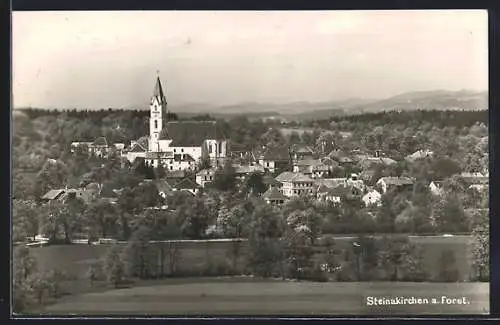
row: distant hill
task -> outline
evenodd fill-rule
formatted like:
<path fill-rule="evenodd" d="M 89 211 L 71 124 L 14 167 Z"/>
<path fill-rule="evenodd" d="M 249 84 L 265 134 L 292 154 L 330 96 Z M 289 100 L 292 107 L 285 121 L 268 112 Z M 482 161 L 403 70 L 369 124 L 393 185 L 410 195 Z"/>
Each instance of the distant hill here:
<path fill-rule="evenodd" d="M 411 110 L 483 110 L 488 108 L 488 91 L 478 92 L 466 90 L 455 91 L 441 90 L 421 91 L 408 92 L 385 99 L 375 99 L 353 98 L 345 100 L 321 102 L 295 102 L 280 104 L 270 103 L 247 102 L 231 105 L 213 105 L 202 103 L 186 103 L 180 104 L 170 103 L 168 107 L 170 111 L 186 117 L 197 115 L 208 114 L 217 118 L 230 118 L 234 116 L 244 115 L 257 118 L 276 117 L 284 119 L 319 119 L 342 115 L 349 115 L 362 113 L 400 110 L 404 111 Z M 134 109 L 147 110 L 149 106 L 145 103 L 134 107 L 128 107 L 124 109 Z"/>
<path fill-rule="evenodd" d="M 408 92 L 385 99 L 373 101 L 367 101 L 364 103 L 347 103 L 344 105 L 332 105 L 329 109 L 315 110 L 309 111 L 302 114 L 296 114 L 291 118 L 313 118 L 320 119 L 342 114 L 376 113 L 377 112 L 402 110 L 400 111 L 417 110 L 484 110 L 488 109 L 488 92 L 477 92 L 465 90 L 457 91 L 436 90 L 434 91 L 428 91 Z"/>

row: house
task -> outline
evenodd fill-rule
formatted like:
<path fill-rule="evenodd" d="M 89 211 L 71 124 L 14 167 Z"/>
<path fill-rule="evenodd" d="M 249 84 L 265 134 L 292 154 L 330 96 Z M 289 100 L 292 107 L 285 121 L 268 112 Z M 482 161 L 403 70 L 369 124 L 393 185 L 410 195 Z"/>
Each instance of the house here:
<path fill-rule="evenodd" d="M 266 148 L 263 154 L 260 155 L 258 163 L 266 169 L 273 173 L 277 170 L 282 170 L 290 165 L 291 161 L 290 153 L 286 147 L 280 147 L 278 148 Z"/>
<path fill-rule="evenodd" d="M 139 142 L 134 142 L 129 150 L 124 150 L 122 154 L 130 163 L 134 163 L 137 157 L 138 158 L 146 158 L 147 148 L 143 146 L 144 145 Z"/>
<path fill-rule="evenodd" d="M 276 177 L 276 180 L 282 183 L 282 192 L 285 196 L 289 197 L 307 194 L 312 194 L 313 188 L 314 180 L 310 177 L 301 173 L 288 172 L 284 172 Z"/>
<path fill-rule="evenodd" d="M 489 183 L 489 173 L 485 174 L 477 172 L 473 173 L 462 173 L 460 174 L 460 178 L 470 185 L 477 185 L 481 184 L 484 185 Z"/>
<path fill-rule="evenodd" d="M 364 170 L 372 168 L 378 165 L 387 166 L 389 166 L 397 164 L 397 161 L 387 157 L 363 157 L 359 162 L 360 167 Z"/>
<path fill-rule="evenodd" d="M 236 164 L 232 166 L 235 168 L 236 177 L 240 180 L 253 173 L 264 173 L 265 171 L 264 167 L 261 164 L 245 165 Z"/>
<path fill-rule="evenodd" d="M 432 194 L 436 196 L 440 196 L 444 194 L 443 185 L 444 184 L 440 181 L 431 181 L 429 185 L 429 189 Z"/>
<path fill-rule="evenodd" d="M 433 152 L 429 150 L 418 150 L 415 152 L 405 157 L 405 160 L 412 162 L 423 159 L 427 158 L 431 158 L 433 156 Z"/>
<path fill-rule="evenodd" d="M 302 159 L 293 161 L 293 172 L 306 174 L 310 175 L 314 178 L 319 178 L 327 176 L 333 168 L 331 166 L 324 164 L 321 160 L 317 159 Z"/>
<path fill-rule="evenodd" d="M 205 187 L 207 183 L 209 183 L 213 182 L 215 178 L 215 174 L 217 169 L 214 167 L 210 167 L 212 168 L 202 170 L 197 173 L 196 176 L 196 183 L 202 187 Z"/>
<path fill-rule="evenodd" d="M 376 186 L 379 187 L 383 194 L 387 192 L 389 189 L 397 187 L 398 188 L 402 189 L 406 189 L 412 187 L 415 181 L 415 180 L 408 177 L 382 177 L 376 182 Z"/>
<path fill-rule="evenodd" d="M 231 144 L 230 157 L 233 159 L 239 159 L 244 158 L 252 154 L 251 150 L 248 150 L 246 146 L 237 144 Z"/>
<path fill-rule="evenodd" d="M 262 177 L 262 181 L 268 190 L 272 188 L 275 188 L 281 190 L 282 185 L 283 184 L 271 176 L 269 175 L 265 175 Z"/>
<path fill-rule="evenodd" d="M 381 201 L 382 195 L 376 190 L 372 189 L 362 197 L 362 201 L 363 201 L 366 207 L 376 206 L 380 206 L 381 205 Z"/>
<path fill-rule="evenodd" d="M 89 203 L 93 198 L 95 193 L 90 190 L 88 191 L 85 189 L 87 188 L 71 189 L 66 188 L 64 189 L 51 190 L 41 197 L 41 201 L 50 202 L 57 201 L 64 202 L 71 198 L 76 198 L 81 199 L 85 203 Z"/>
<path fill-rule="evenodd" d="M 336 203 L 341 203 L 342 199 L 349 195 L 350 195 L 350 189 L 347 187 L 341 185 L 334 188 L 321 188 L 317 194 L 317 196 L 318 200 L 319 200 Z"/>
<path fill-rule="evenodd" d="M 314 151 L 312 148 L 306 145 L 298 144 L 294 144 L 290 147 L 289 151 L 293 160 L 312 159 L 313 159 Z"/>
<path fill-rule="evenodd" d="M 105 137 L 98 137 L 90 144 L 89 149 L 90 153 L 95 156 L 98 157 L 102 158 L 106 158 L 108 155 L 111 147 L 109 146 Z"/>
<path fill-rule="evenodd" d="M 200 185 L 190 178 L 189 179 L 188 177 L 183 179 L 176 183 L 174 187 L 173 186 L 174 191 L 186 191 L 194 195 L 196 195 L 199 191 L 201 187 Z"/>
<path fill-rule="evenodd" d="M 41 200 L 47 202 L 51 201 L 60 200 L 65 192 L 65 189 L 57 189 L 55 190 L 51 190 L 41 197 Z"/>
<path fill-rule="evenodd" d="M 288 198 L 279 191 L 276 187 L 273 187 L 269 189 L 262 195 L 262 197 L 265 201 L 268 204 L 275 204 L 279 205 L 284 203 Z"/>
<path fill-rule="evenodd" d="M 187 175 L 187 174 L 185 170 L 176 170 L 172 171 L 166 171 L 165 174 L 165 179 L 171 179 L 180 180 L 186 177 Z"/>

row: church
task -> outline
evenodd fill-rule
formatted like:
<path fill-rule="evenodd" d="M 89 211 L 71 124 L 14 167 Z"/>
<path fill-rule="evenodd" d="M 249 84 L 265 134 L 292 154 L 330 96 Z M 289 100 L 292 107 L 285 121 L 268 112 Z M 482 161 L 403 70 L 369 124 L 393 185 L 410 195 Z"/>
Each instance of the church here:
<path fill-rule="evenodd" d="M 200 162 L 204 159 L 209 159 L 212 166 L 220 166 L 229 155 L 229 142 L 223 133 L 218 129 L 215 121 L 168 121 L 167 103 L 159 76 L 156 83 L 150 105 L 149 136 L 140 140 L 132 142 L 131 147 L 127 154 L 127 159 L 131 162 L 137 158 L 144 158 L 146 163 L 154 167 L 161 165 L 167 170 L 196 170 Z"/>

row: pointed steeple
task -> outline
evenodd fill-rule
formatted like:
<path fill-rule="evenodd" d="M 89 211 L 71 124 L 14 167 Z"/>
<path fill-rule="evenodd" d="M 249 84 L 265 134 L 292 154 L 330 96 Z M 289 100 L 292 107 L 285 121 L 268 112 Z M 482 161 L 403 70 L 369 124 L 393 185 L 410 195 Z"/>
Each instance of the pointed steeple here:
<path fill-rule="evenodd" d="M 165 102 L 165 97 L 163 91 L 163 90 L 159 76 L 157 76 L 156 84 L 154 90 L 153 97 L 157 98 L 158 96 L 162 102 Z"/>

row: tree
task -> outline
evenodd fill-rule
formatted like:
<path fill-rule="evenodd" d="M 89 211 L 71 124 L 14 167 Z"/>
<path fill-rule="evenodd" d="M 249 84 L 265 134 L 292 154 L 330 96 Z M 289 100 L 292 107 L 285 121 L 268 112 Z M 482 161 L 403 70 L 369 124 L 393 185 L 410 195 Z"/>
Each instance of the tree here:
<path fill-rule="evenodd" d="M 236 181 L 237 183 L 236 175 L 236 171 L 232 164 L 231 160 L 226 160 L 222 168 L 217 169 L 214 176 L 213 187 L 221 191 L 234 191 L 236 188 Z"/>
<path fill-rule="evenodd" d="M 141 278 L 142 279 L 149 278 L 152 274 L 153 269 L 152 265 L 152 251 L 150 243 L 150 229 L 144 226 L 142 226 L 133 233 L 131 238 L 125 251 L 126 260 L 128 261 L 129 272 L 132 276 Z"/>
<path fill-rule="evenodd" d="M 268 277 L 272 275 L 273 271 L 283 258 L 283 251 L 280 239 L 283 233 L 283 224 L 279 212 L 271 206 L 266 205 L 256 209 L 251 216 L 249 226 L 249 245 L 248 262 L 250 267 L 257 276 Z"/>
<path fill-rule="evenodd" d="M 250 193 L 254 195 L 259 196 L 264 193 L 267 189 L 266 185 L 263 182 L 263 178 L 261 173 L 251 173 L 246 180 L 246 187 L 249 191 Z"/>
<path fill-rule="evenodd" d="M 111 284 L 116 288 L 118 287 L 120 283 L 124 280 L 126 272 L 124 263 L 121 254 L 121 248 L 117 245 L 113 245 L 108 251 L 105 258 L 104 271 L 105 272 L 107 281 Z"/>
<path fill-rule="evenodd" d="M 29 201 L 19 200 L 17 199 L 12 201 L 12 213 L 13 225 L 17 225 L 19 230 L 18 234 L 14 234 L 19 240 L 23 239 L 24 235 L 31 237 L 35 240 L 36 235 L 38 235 L 39 225 L 39 217 L 37 213 L 34 212 L 36 208 L 35 204 Z"/>
<path fill-rule="evenodd" d="M 46 277 L 40 274 L 33 274 L 27 279 L 28 285 L 31 289 L 31 291 L 34 295 L 38 304 L 41 305 L 43 304 L 43 299 L 49 287 Z"/>
<path fill-rule="evenodd" d="M 116 226 L 117 216 L 116 209 L 110 202 L 106 200 L 100 199 L 92 202 L 85 212 L 89 225 L 88 225 L 90 229 L 101 233 L 102 237 L 105 238 L 111 233 L 116 232 Z"/>
<path fill-rule="evenodd" d="M 305 224 L 292 225 L 294 224 L 289 224 L 283 238 L 284 244 L 284 251 L 288 266 L 290 275 L 294 278 L 300 279 L 304 279 L 311 275 L 313 260 L 312 262 L 313 251 L 310 239 L 310 230 Z"/>
<path fill-rule="evenodd" d="M 24 246 L 14 249 L 13 262 L 14 266 L 13 269 L 14 273 L 13 276 L 14 282 L 22 282 L 27 280 L 29 276 L 37 272 L 37 266 L 36 261 L 32 255 L 30 249 Z"/>
<path fill-rule="evenodd" d="M 99 280 L 100 280 L 104 277 L 103 270 L 103 266 L 102 261 L 96 261 L 98 262 L 91 263 L 88 270 L 87 275 L 90 282 L 91 288 L 95 282 Z"/>
<path fill-rule="evenodd" d="M 490 266 L 489 259 L 490 261 L 489 244 L 489 231 L 488 212 L 487 211 L 478 211 L 474 217 L 476 221 L 472 231 L 473 239 L 471 247 L 472 261 L 473 268 L 476 274 L 476 278 L 480 281 L 489 281 L 490 275 Z"/>
<path fill-rule="evenodd" d="M 456 263 L 456 259 L 455 254 L 452 250 L 444 250 L 441 254 L 439 261 L 438 260 L 439 266 L 439 273 L 436 279 L 441 282 L 457 282 L 459 279 L 459 275 Z"/>
<path fill-rule="evenodd" d="M 395 237 L 385 237 L 380 240 L 379 257 L 379 266 L 385 273 L 387 278 L 392 281 L 398 281 L 408 279 L 417 279 L 422 277 L 421 256 L 420 251 L 416 245 L 412 244 L 407 236 L 397 236 Z"/>
<path fill-rule="evenodd" d="M 54 298 L 58 298 L 60 293 L 60 290 L 61 282 L 65 280 L 67 277 L 66 273 L 62 271 L 53 269 L 53 270 L 49 271 L 45 277 L 46 285 L 46 287 L 50 295 Z"/>
<path fill-rule="evenodd" d="M 439 231 L 444 232 L 452 233 L 463 232 L 470 230 L 470 226 L 468 218 L 459 199 L 457 195 L 450 193 L 443 199 L 437 207 L 436 216 L 437 214 L 437 224 Z"/>

